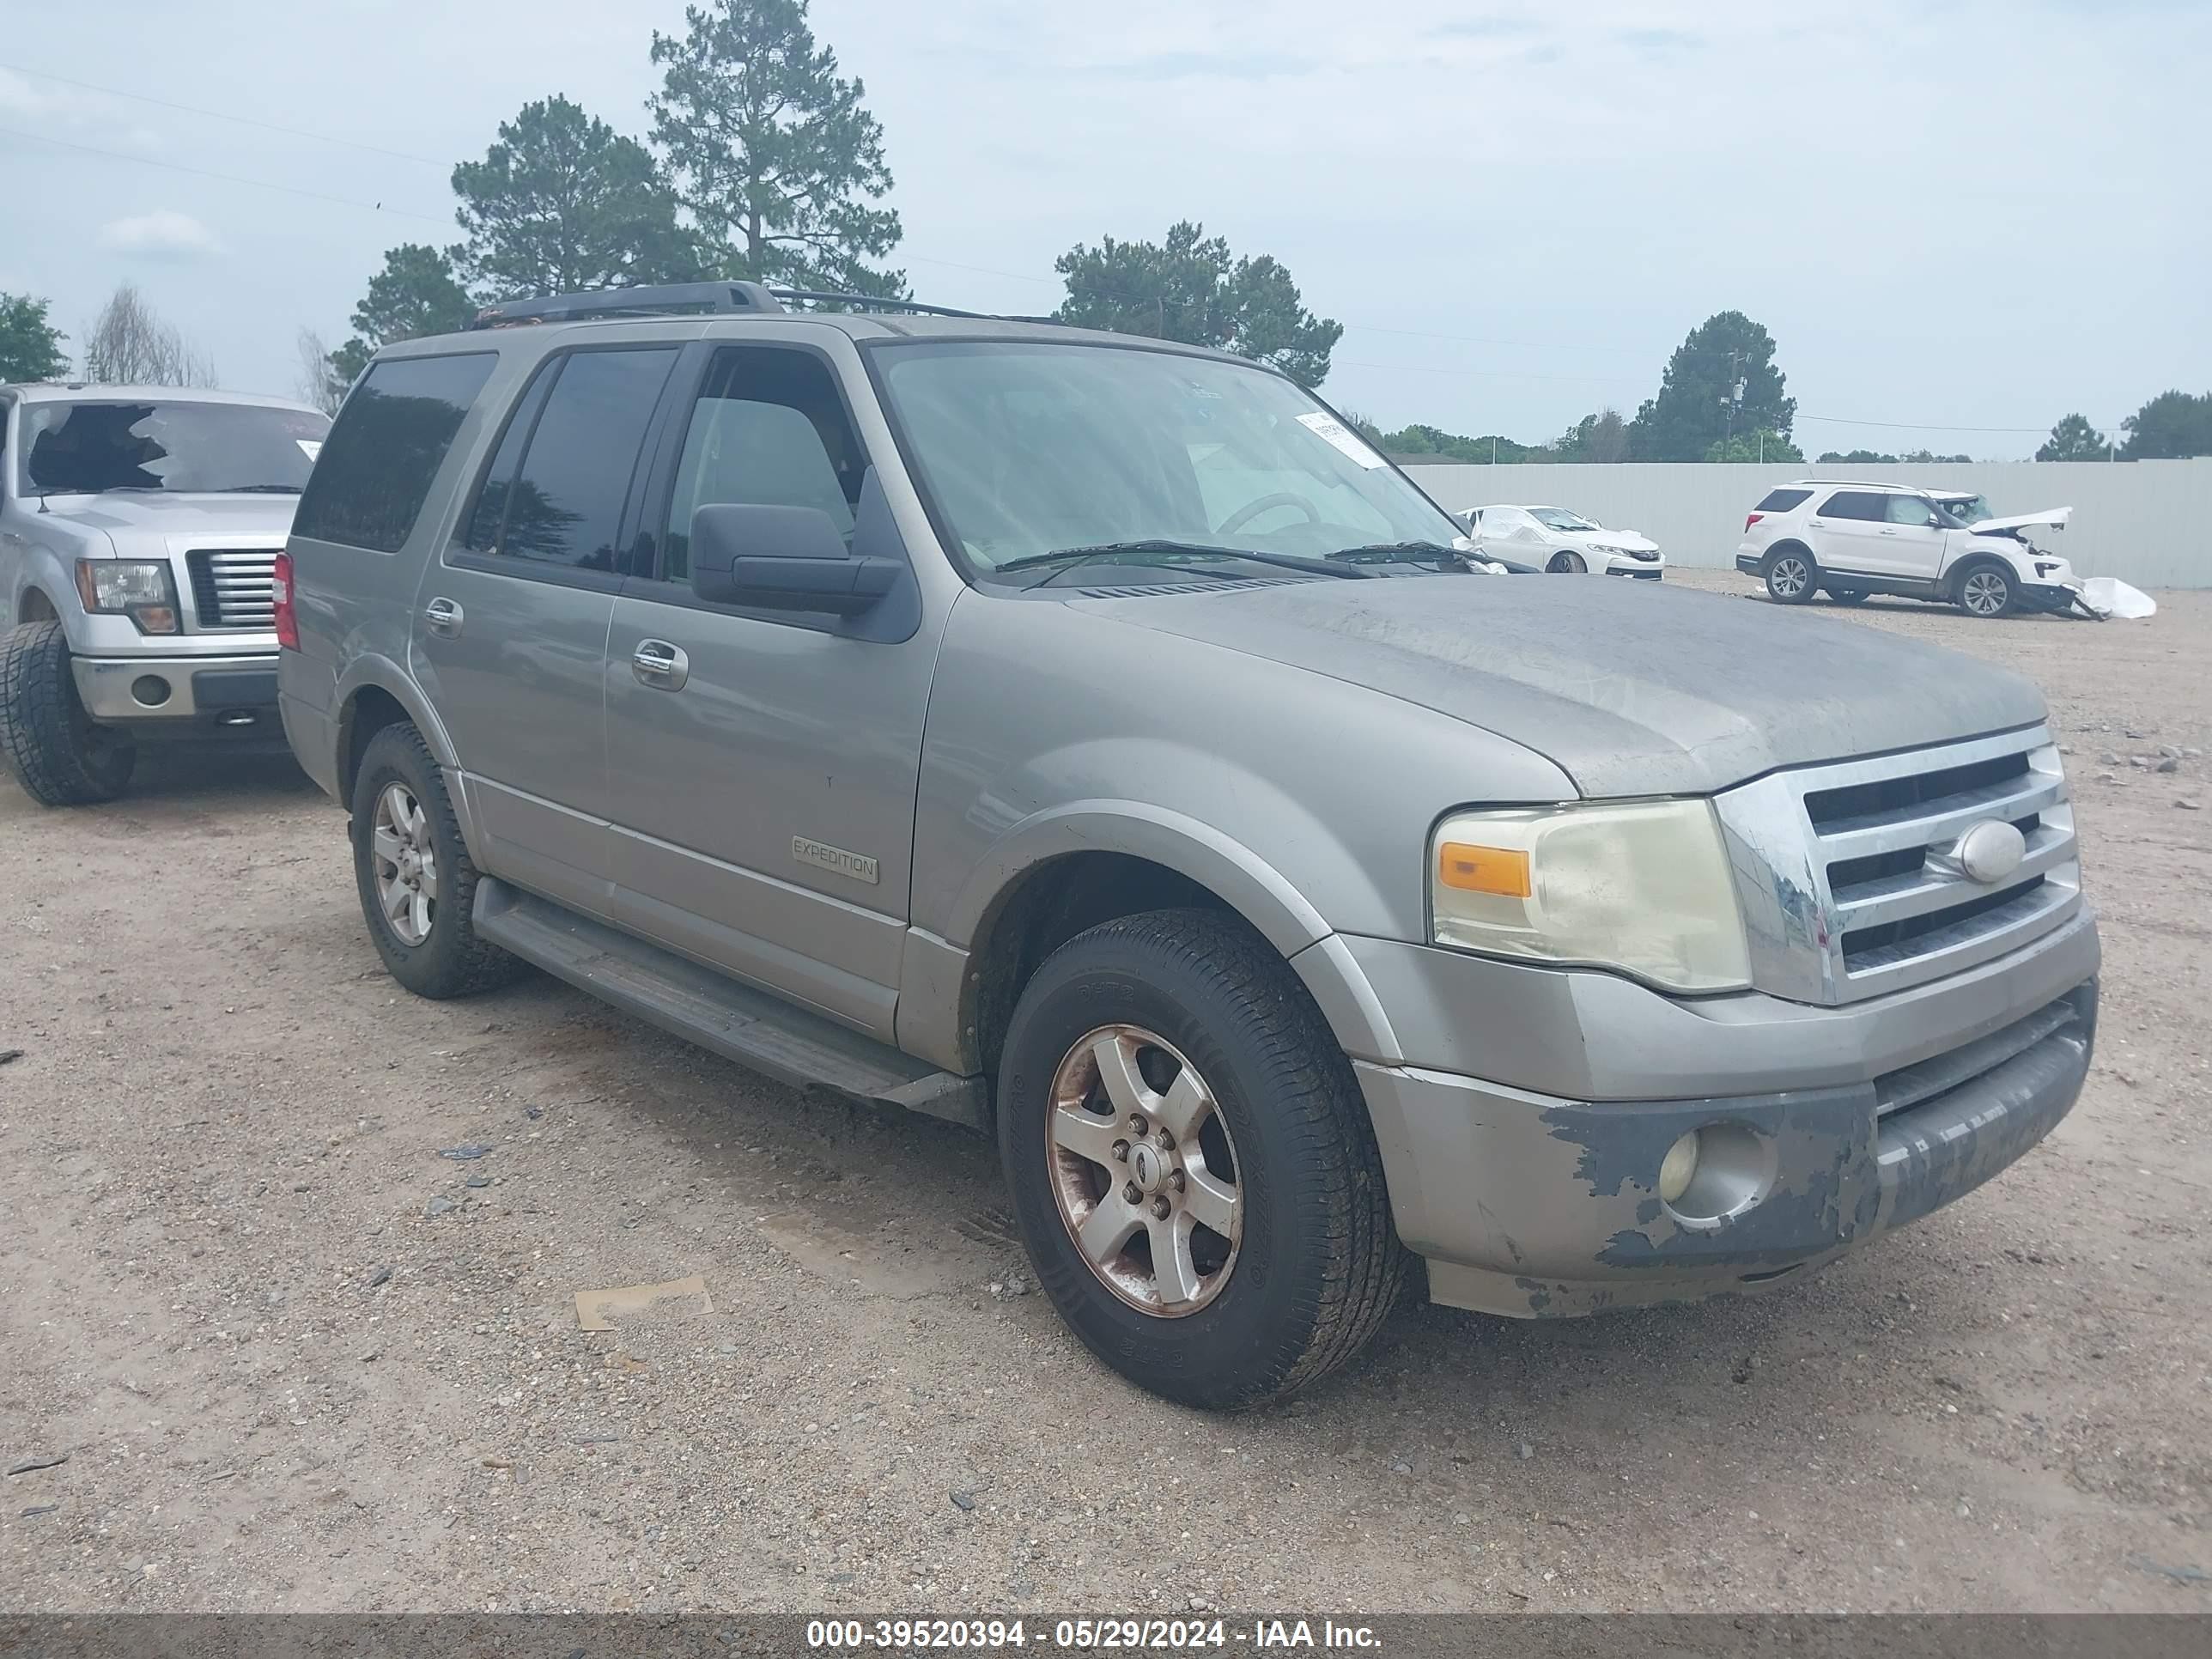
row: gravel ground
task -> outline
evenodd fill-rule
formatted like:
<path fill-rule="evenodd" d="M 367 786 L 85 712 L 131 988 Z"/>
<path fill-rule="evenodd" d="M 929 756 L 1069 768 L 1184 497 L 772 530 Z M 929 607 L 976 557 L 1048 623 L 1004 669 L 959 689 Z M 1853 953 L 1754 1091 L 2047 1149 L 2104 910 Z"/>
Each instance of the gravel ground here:
<path fill-rule="evenodd" d="M 990 1148 L 962 1131 L 769 1085 L 541 979 L 465 1004 L 414 1000 L 381 973 L 356 911 L 339 813 L 280 757 L 172 757 L 114 807 L 49 813 L 0 781 L 0 1048 L 24 1051 L 0 1069 L 0 1468 L 66 1454 L 66 1462 L 4 1477 L 0 1602 L 6 1609 L 1150 1610 L 2212 1608 L 2212 1297 L 2207 1294 L 2207 916 L 2212 916 L 2212 818 L 2176 805 L 2212 795 L 2212 593 L 2180 593 L 2149 623 L 1972 623 L 1951 612 L 1876 602 L 1851 617 L 2021 666 L 2045 686 L 2066 744 L 2107 956 L 2101 1044 L 2081 1107 L 2042 1149 L 1956 1206 L 1770 1298 L 1537 1326 L 1408 1307 L 1352 1371 L 1273 1413 L 1217 1419 L 1139 1396 L 1083 1352 L 1022 1278 Z M 699 1274 L 708 1288 L 602 1334 L 579 1331 L 575 1291 Z"/>

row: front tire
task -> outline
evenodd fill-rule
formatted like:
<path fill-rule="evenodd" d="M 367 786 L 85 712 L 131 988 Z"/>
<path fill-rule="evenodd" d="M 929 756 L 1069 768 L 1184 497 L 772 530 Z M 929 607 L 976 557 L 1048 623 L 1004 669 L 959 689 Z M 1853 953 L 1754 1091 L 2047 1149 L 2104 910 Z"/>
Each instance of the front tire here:
<path fill-rule="evenodd" d="M 82 805 L 112 801 L 124 792 L 135 768 L 137 744 L 127 733 L 92 722 L 78 696 L 62 623 L 50 619 L 21 624 L 0 637 L 0 750 L 26 792 L 46 806 Z"/>
<path fill-rule="evenodd" d="M 1399 1295 L 1408 1257 L 1394 1233 L 1378 1151 L 1352 1070 L 1292 970 L 1235 919 L 1196 910 L 1158 912 L 1109 921 L 1070 940 L 1038 969 L 1020 995 L 1006 1037 L 998 1081 L 998 1135 L 1018 1224 L 1038 1279 L 1075 1334 L 1106 1363 L 1142 1388 L 1194 1407 L 1235 1410 L 1281 1398 L 1346 1362 L 1372 1337 Z"/>
<path fill-rule="evenodd" d="M 1586 574 L 1588 569 L 1587 561 L 1579 554 L 1572 551 L 1562 551 L 1554 556 L 1547 568 L 1552 574 Z"/>
<path fill-rule="evenodd" d="M 441 771 L 419 732 L 411 723 L 399 722 L 379 730 L 367 749 L 353 791 L 351 830 L 357 886 L 369 933 L 390 974 L 405 988 L 426 998 L 443 1000 L 489 990 L 513 980 L 524 966 L 516 957 L 476 935 L 471 902 L 480 875 L 468 856 Z"/>
<path fill-rule="evenodd" d="M 1763 577 L 1771 599 L 1778 604 L 1803 605 L 1813 598 L 1818 588 L 1818 568 L 1811 555 L 1800 548 L 1788 547 L 1771 554 L 1766 561 Z"/>
<path fill-rule="evenodd" d="M 1955 599 L 1960 609 L 1971 617 L 1986 620 L 2001 618 L 2012 613 L 2019 605 L 2019 586 L 2010 571 L 2000 565 L 1989 563 L 1971 568 L 1960 579 Z"/>

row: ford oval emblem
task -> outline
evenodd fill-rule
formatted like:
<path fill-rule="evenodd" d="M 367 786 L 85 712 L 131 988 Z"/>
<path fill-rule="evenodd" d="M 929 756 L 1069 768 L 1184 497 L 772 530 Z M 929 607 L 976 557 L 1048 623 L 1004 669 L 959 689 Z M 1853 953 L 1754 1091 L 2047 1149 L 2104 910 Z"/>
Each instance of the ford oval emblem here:
<path fill-rule="evenodd" d="M 1967 878 L 1981 885 L 1994 885 L 2015 873 L 2025 859 L 2027 848 L 2024 834 L 2010 822 L 1985 821 L 1972 827 L 1959 840 L 1955 852 L 1960 868 Z"/>

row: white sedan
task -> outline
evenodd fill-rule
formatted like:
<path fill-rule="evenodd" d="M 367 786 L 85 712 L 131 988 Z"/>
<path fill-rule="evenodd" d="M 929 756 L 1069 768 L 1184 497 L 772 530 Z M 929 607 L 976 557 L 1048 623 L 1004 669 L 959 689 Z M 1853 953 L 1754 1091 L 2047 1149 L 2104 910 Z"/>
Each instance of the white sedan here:
<path fill-rule="evenodd" d="M 1595 572 L 1649 580 L 1661 579 L 1666 564 L 1656 544 L 1635 532 L 1610 530 L 1578 514 L 1552 506 L 1494 505 L 1468 510 L 1461 515 L 1479 550 L 1491 557 L 1535 567 L 1552 573 Z"/>

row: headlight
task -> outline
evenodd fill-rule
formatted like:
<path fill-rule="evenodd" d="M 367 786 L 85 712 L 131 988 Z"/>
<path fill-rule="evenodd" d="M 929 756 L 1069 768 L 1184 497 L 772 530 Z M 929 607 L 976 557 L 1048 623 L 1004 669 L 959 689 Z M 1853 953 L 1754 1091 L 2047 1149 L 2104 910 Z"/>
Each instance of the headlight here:
<path fill-rule="evenodd" d="M 1437 830 L 1430 878 L 1433 937 L 1437 945 L 1556 965 L 1612 967 L 1671 990 L 1707 992 L 1745 988 L 1750 978 L 1746 934 L 1717 820 L 1709 802 L 1683 799 L 1466 813 L 1448 818 Z"/>
<path fill-rule="evenodd" d="M 76 586 L 88 612 L 129 615 L 143 634 L 173 634 L 179 631 L 176 596 L 170 566 L 165 562 L 146 562 L 80 559 L 76 567 Z"/>
<path fill-rule="evenodd" d="M 1590 551 L 1608 556 L 1625 555 L 1628 550 L 1625 547 L 1611 544 L 1595 544 L 1591 545 Z"/>

